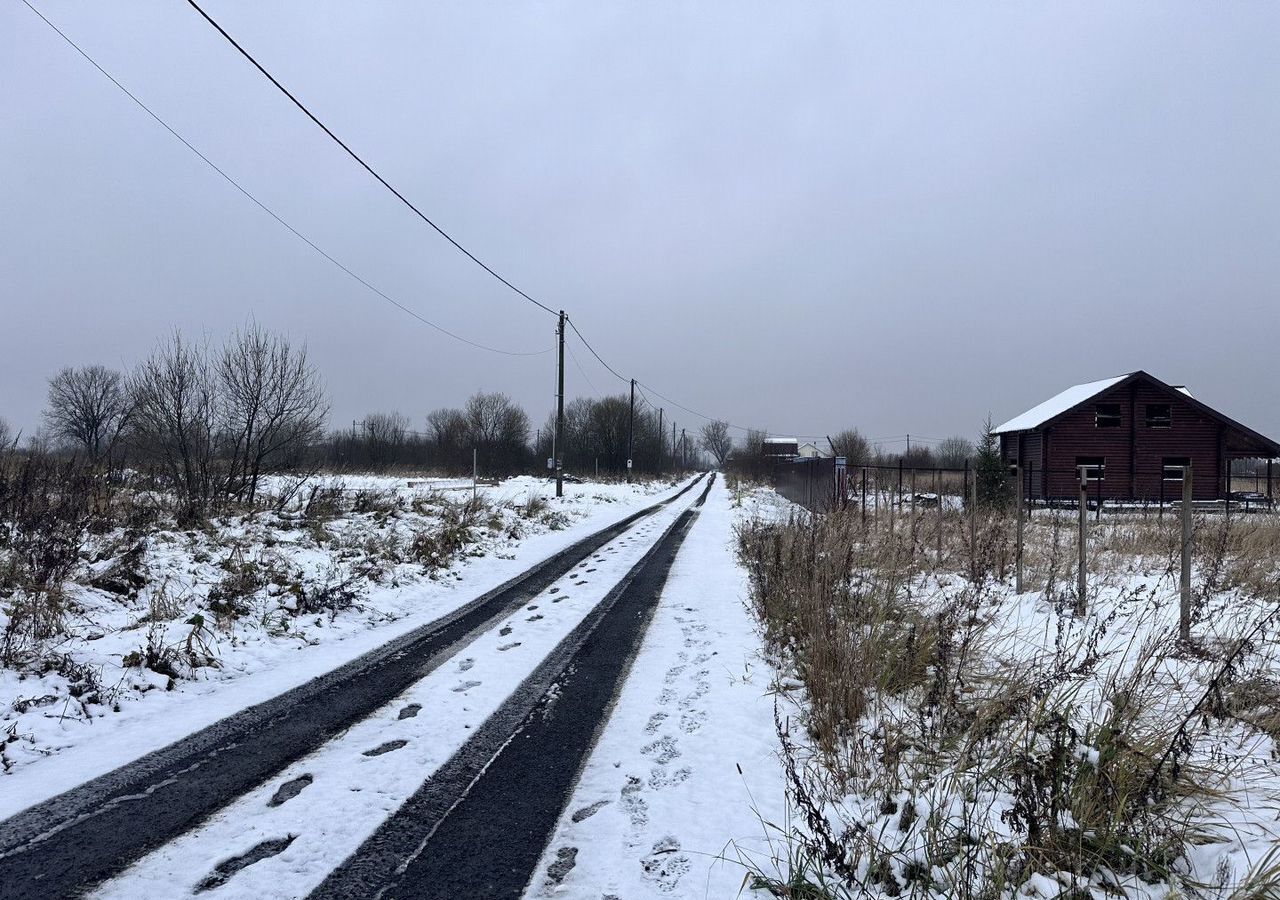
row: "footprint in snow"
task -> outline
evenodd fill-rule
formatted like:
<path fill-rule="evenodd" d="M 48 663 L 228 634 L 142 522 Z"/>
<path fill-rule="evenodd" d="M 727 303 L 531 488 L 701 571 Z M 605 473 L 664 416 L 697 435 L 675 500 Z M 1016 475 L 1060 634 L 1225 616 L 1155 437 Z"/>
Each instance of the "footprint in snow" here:
<path fill-rule="evenodd" d="M 528 611 L 533 611 L 537 609 L 539 607 L 535 604 L 526 607 Z"/>
<path fill-rule="evenodd" d="M 422 708 L 420 703 L 411 703 L 400 710 L 398 718 L 400 720 L 416 717 Z"/>
<path fill-rule="evenodd" d="M 481 685 L 482 682 L 473 680 L 467 680 L 452 689 L 455 692 L 461 693 Z"/>
<path fill-rule="evenodd" d="M 580 808 L 571 815 L 571 819 L 573 823 L 579 823 L 592 816 L 605 806 L 609 804 L 609 800 L 601 800 L 584 807 Z"/>
<path fill-rule="evenodd" d="M 649 734 L 655 734 L 664 720 L 668 718 L 668 714 L 664 712 L 657 712 L 651 715 L 645 727 L 645 732 Z"/>
<path fill-rule="evenodd" d="M 653 756 L 659 765 L 664 765 L 681 756 L 681 753 L 674 738 L 667 735 L 641 748 L 642 755 Z"/>
<path fill-rule="evenodd" d="M 500 636 L 507 636 L 511 634 L 513 630 L 510 626 L 505 626 L 499 630 Z"/>
<path fill-rule="evenodd" d="M 562 847 L 557 850 L 557 857 L 548 867 L 546 875 L 548 888 L 553 888 L 561 884 L 565 878 L 574 867 L 576 863 L 576 857 L 579 851 L 577 847 Z"/>
<path fill-rule="evenodd" d="M 508 650 L 512 649 L 521 645 L 521 642 L 514 642 L 501 645 L 497 648 L 499 652 L 504 652 Z"/>
<path fill-rule="evenodd" d="M 704 711 L 696 710 L 686 712 L 681 714 L 680 727 L 683 732 L 687 734 L 691 734 L 699 730 L 705 722 L 706 714 Z"/>
<path fill-rule="evenodd" d="M 278 807 L 299 794 L 308 786 L 313 783 L 314 777 L 310 774 L 304 774 L 282 784 L 268 802 L 268 807 Z"/>
<path fill-rule="evenodd" d="M 560 588 L 554 586 L 548 589 L 548 593 L 553 594 L 560 592 Z"/>
<path fill-rule="evenodd" d="M 368 757 L 376 757 L 399 749 L 407 745 L 408 741 L 404 739 L 395 739 L 384 743 L 376 747 L 366 751 L 362 755 Z"/>
<path fill-rule="evenodd" d="M 540 620 L 544 617 L 540 614 L 535 614 L 527 618 L 526 622 L 527 621 L 533 622 L 534 621 Z"/>
<path fill-rule="evenodd" d="M 641 794 L 643 782 L 635 776 L 627 775 L 627 784 L 622 787 L 620 793 L 621 803 L 633 828 L 641 828 L 648 823 L 649 819 L 647 814 L 648 804 Z"/>
<path fill-rule="evenodd" d="M 670 772 L 662 768 L 656 767 L 651 770 L 648 782 L 649 787 L 654 790 L 660 790 L 681 784 L 691 776 L 692 770 L 688 767 L 682 767 Z"/>
<path fill-rule="evenodd" d="M 465 658 L 459 662 L 459 672 L 465 672 L 471 669 L 475 664 L 474 658 Z"/>
<path fill-rule="evenodd" d="M 681 877 L 691 870 L 690 858 L 680 853 L 680 842 L 672 836 L 667 836 L 655 843 L 650 854 L 640 860 L 644 877 L 655 882 L 658 889 L 665 893 L 674 891 Z"/>
<path fill-rule="evenodd" d="M 197 884 L 193 893 L 199 893 L 219 887 L 226 883 L 234 874 L 252 864 L 279 854 L 288 848 L 298 835 L 289 834 L 285 837 L 270 839 L 259 843 L 245 853 L 225 860 L 216 865 L 212 873 Z"/>

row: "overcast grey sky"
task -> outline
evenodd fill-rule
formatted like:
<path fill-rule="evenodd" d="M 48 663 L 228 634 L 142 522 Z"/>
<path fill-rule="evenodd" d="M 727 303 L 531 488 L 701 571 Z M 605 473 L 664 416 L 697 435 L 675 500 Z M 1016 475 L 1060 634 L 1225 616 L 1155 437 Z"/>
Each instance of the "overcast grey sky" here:
<path fill-rule="evenodd" d="M 823 434 L 854 424 L 870 436 L 973 434 L 988 412 L 1001 421 L 1073 383 L 1144 368 L 1269 434 L 1280 435 L 1276 350 L 1280 313 L 1280 7 L 1272 2 L 853 3 L 704 2 L 364 3 L 208 1 L 206 8 L 339 133 L 440 224 L 524 290 L 571 315 L 611 364 L 693 409 L 779 432 Z M 65 364 L 131 365 L 171 328 L 218 338 L 249 318 L 307 341 L 326 378 L 338 423 L 377 409 L 400 409 L 420 426 L 425 412 L 483 389 L 512 393 L 540 423 L 553 402 L 554 357 L 509 358 L 483 353 L 440 336 L 354 283 L 247 201 L 145 115 L 16 0 L 0 2 L 0 415 L 28 430 L 37 424 L 48 377 Z M 535 351 L 553 346 L 554 320 L 479 271 L 364 174 L 180 0 L 116 3 L 31 0 L 119 80 L 270 207 L 372 283 L 443 326 L 498 347 Z M 577 345 L 572 350 L 597 390 L 623 388 Z M 568 395 L 592 392 L 571 360 Z"/>

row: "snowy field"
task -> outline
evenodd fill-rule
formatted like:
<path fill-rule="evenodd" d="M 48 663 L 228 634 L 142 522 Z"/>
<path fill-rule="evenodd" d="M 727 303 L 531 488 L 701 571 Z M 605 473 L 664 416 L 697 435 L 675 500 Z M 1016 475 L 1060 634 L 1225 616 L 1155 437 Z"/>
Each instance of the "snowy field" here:
<path fill-rule="evenodd" d="M 310 516 L 291 510 L 214 520 L 207 529 L 130 532 L 122 528 L 90 537 L 65 591 L 64 632 L 44 644 L 40 661 L 21 670 L 0 669 L 0 819 L 330 670 L 466 602 L 569 544 L 675 491 L 670 484 L 565 484 L 565 497 L 556 501 L 552 482 L 526 476 L 479 488 L 480 502 L 471 505 L 471 486 L 456 479 L 409 479 L 378 476 L 345 476 L 314 483 Z"/>

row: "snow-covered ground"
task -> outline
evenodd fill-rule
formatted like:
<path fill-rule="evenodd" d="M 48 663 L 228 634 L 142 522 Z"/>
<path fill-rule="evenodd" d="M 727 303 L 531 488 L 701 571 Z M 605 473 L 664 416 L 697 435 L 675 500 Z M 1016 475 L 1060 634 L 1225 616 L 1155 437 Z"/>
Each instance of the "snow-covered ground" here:
<path fill-rule="evenodd" d="M 772 672 L 759 656 L 759 640 L 744 601 L 746 585 L 734 557 L 732 527 L 738 514 L 731 493 L 718 483 L 682 546 L 641 649 L 528 893 L 528 897 L 733 897 L 740 891 L 749 861 L 771 871 L 773 824 L 784 821 L 784 790 L 773 721 Z M 517 615 L 491 629 L 379 711 L 190 831 L 139 861 L 94 894 L 103 898 L 174 895 L 216 886 L 219 898 L 288 898 L 305 896 L 407 799 L 471 734 L 627 571 L 696 495 L 692 495 L 640 522 L 551 586 Z M 217 865 L 263 846 L 271 851 L 220 883 Z"/>
<path fill-rule="evenodd" d="M 456 526 L 471 492 L 461 481 L 353 476 L 321 484 L 335 499 L 333 515 L 309 522 L 295 512 L 220 520 L 205 530 L 156 530 L 140 535 L 122 530 L 90 537 L 82 564 L 67 586 L 66 635 L 43 648 L 51 661 L 43 672 L 0 668 L 0 818 L 4 818 L 338 666 L 457 607 L 575 541 L 677 490 L 668 484 L 565 484 L 565 497 L 555 501 L 552 483 L 526 476 L 479 488 L 484 508 L 465 528 L 466 538 L 452 554 L 432 543 L 446 522 Z M 137 546 L 137 562 L 108 589 L 103 574 L 128 568 L 119 563 Z M 146 667 L 148 646 L 172 666 L 173 676 Z"/>
<path fill-rule="evenodd" d="M 219 898 L 284 898 L 305 896 L 324 879 L 335 864 L 351 854 L 452 755 L 625 574 L 696 495 L 690 494 L 653 516 L 645 518 L 553 584 L 521 612 L 491 629 L 383 708 L 291 766 L 275 778 L 219 811 L 210 820 L 152 853 L 101 889 L 96 896 L 127 898 L 190 892 L 211 874 L 217 864 L 271 840 L 288 840 L 287 848 L 240 871 L 218 891 Z M 302 785 L 297 796 L 273 806 L 270 802 L 282 785 Z"/>
<path fill-rule="evenodd" d="M 754 621 L 745 604 L 748 585 L 735 557 L 733 526 L 741 512 L 722 479 L 713 487 L 699 517 L 680 550 L 652 622 L 625 685 L 525 896 L 599 900 L 603 898 L 729 898 L 738 895 L 749 869 L 772 871 L 779 826 L 785 821 L 784 775 L 778 758 L 772 693 L 773 671 L 762 657 Z"/>
<path fill-rule="evenodd" d="M 959 530 L 939 568 L 899 520 L 899 538 L 887 537 L 887 518 L 876 523 L 865 568 L 837 571 L 849 547 L 868 541 L 853 521 L 846 533 L 833 526 L 798 552 L 826 577 L 772 584 L 771 597 L 805 595 L 815 582 L 827 586 L 821 604 L 776 602 L 785 690 L 779 701 L 799 775 L 841 857 L 834 860 L 807 826 L 795 831 L 799 877 L 838 883 L 838 865 L 859 883 L 830 896 L 943 898 L 957 896 L 1044 897 L 1227 898 L 1280 897 L 1280 626 L 1276 532 L 1269 522 L 1208 517 L 1196 524 L 1192 645 L 1178 642 L 1179 590 L 1176 523 L 1138 517 L 1109 520 L 1091 529 L 1087 610 L 1074 613 L 1075 546 L 1068 516 L 1062 532 L 1046 512 L 1028 527 L 1028 591 L 1014 591 L 1007 538 L 989 537 L 993 575 L 977 587 L 969 579 Z M 867 684 L 864 710 L 856 721 L 843 720 L 832 754 L 815 747 L 803 660 L 832 651 L 833 643 L 809 644 L 812 628 L 792 638 L 785 625 L 810 611 L 839 634 L 848 674 L 842 684 Z M 795 509 L 764 490 L 747 501 L 753 517 L 773 525 L 786 522 Z M 927 646 L 914 678 L 903 665 L 900 682 L 885 681 L 879 663 L 869 675 L 853 674 L 859 659 L 882 660 L 886 672 Z M 840 575 L 853 581 L 852 598 L 834 596 Z"/>

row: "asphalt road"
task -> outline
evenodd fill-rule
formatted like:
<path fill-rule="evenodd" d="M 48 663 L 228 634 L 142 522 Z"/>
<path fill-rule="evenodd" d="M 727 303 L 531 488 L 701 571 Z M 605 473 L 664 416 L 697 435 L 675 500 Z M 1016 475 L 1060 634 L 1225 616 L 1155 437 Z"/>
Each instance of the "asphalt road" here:
<path fill-rule="evenodd" d="M 715 479 L 713 474 L 693 508 L 684 512 L 593 612 L 557 648 L 485 724 L 471 740 L 311 895 L 311 900 L 365 897 L 455 900 L 459 898 L 519 898 L 528 882 L 617 696 L 654 613 L 676 555 Z"/>
<path fill-rule="evenodd" d="M 445 617 L 405 635 L 324 676 L 228 718 L 145 757 L 0 823 L 0 894 L 8 900 L 75 896 L 127 867 L 133 861 L 181 833 L 385 704 L 453 655 L 462 646 L 551 585 L 581 561 L 643 517 L 674 501 L 697 483 L 697 479 L 680 492 L 578 542 Z"/>

